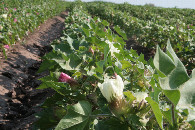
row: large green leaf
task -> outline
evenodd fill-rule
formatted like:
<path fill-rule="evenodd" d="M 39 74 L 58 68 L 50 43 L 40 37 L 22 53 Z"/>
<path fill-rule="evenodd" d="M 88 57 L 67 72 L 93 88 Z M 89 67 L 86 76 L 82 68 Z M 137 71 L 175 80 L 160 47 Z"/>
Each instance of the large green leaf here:
<path fill-rule="evenodd" d="M 191 79 L 188 75 L 186 71 L 185 67 L 176 55 L 171 46 L 169 40 L 167 43 L 167 54 L 163 53 L 158 47 L 157 52 L 155 56 L 154 63 L 155 67 L 161 72 L 163 72 L 166 76 L 167 77 L 159 78 L 161 88 L 162 88 L 164 93 L 171 102 L 175 105 L 177 109 L 188 109 L 189 114 L 188 117 L 187 121 L 190 121 L 195 120 L 195 88 L 194 90 L 195 82 L 195 77 L 192 75 L 194 75 L 192 70 L 192 74 Z M 159 66 L 162 66 L 159 64 L 163 64 L 166 65 L 167 63 L 167 67 L 161 67 L 161 70 Z M 171 67 L 173 62 L 175 66 L 175 69 L 173 66 L 171 70 L 170 67 L 170 65 Z"/>
<path fill-rule="evenodd" d="M 47 108 L 40 112 L 41 113 L 36 114 L 36 117 L 39 119 L 34 123 L 34 127 L 33 125 L 34 129 L 38 130 L 37 129 L 47 130 L 45 129 L 53 129 L 58 123 L 62 117 L 61 116 L 65 115 L 66 112 L 64 108 L 50 107 L 51 108 Z M 48 125 L 43 125 L 43 124 L 47 124 Z M 57 114 L 61 113 L 60 114 L 60 115 Z"/>
<path fill-rule="evenodd" d="M 179 59 L 174 52 L 171 46 L 169 40 L 167 43 L 167 54 L 166 54 L 159 48 L 158 47 L 157 51 L 155 55 L 154 62 L 155 67 L 166 75 L 168 77 L 159 78 L 160 80 L 160 84 L 163 90 L 164 89 L 170 90 L 173 89 L 177 89 L 184 83 L 189 79 L 189 76 L 188 76 L 185 68 L 181 61 Z M 163 69 L 159 69 L 160 64 L 165 67 L 160 67 Z M 172 64 L 172 62 L 175 66 L 175 69 Z M 158 55 L 161 55 L 159 58 Z"/>
<path fill-rule="evenodd" d="M 151 97 L 147 97 L 146 99 L 151 106 L 152 109 L 158 123 L 161 128 L 162 130 L 163 128 L 163 116 L 159 107 L 158 103 L 154 101 L 153 101 Z"/>
<path fill-rule="evenodd" d="M 170 110 L 166 111 L 161 111 L 163 115 L 167 120 L 170 124 L 173 124 L 172 115 L 172 111 Z"/>
<path fill-rule="evenodd" d="M 180 98 L 180 91 L 178 90 L 163 90 L 163 91 L 166 96 L 174 105 L 175 107 L 177 105 Z"/>
<path fill-rule="evenodd" d="M 189 115 L 188 114 L 188 119 L 186 120 L 190 121 L 195 120 L 195 78 L 191 78 L 191 79 L 187 81 L 184 85 L 181 85 L 183 86 L 179 88 L 181 94 L 180 99 L 178 103 L 178 108 L 184 109 L 188 109 Z"/>
<path fill-rule="evenodd" d="M 69 57 L 69 58 L 68 62 L 67 60 L 66 63 L 59 63 L 59 64 L 63 69 L 68 70 L 78 70 L 81 64 L 82 60 L 82 58 L 81 60 L 79 56 L 75 54 L 71 54 Z"/>
<path fill-rule="evenodd" d="M 166 75 L 170 74 L 170 73 L 175 67 L 175 65 L 171 58 L 162 51 L 159 47 L 160 46 L 157 46 L 157 50 L 154 58 L 154 64 L 156 68 L 157 69 L 164 73 Z"/>
<path fill-rule="evenodd" d="M 92 109 L 91 111 L 91 104 L 90 106 L 89 102 L 85 101 L 79 101 L 78 103 L 74 105 L 69 107 L 67 114 L 67 115 L 64 116 L 60 121 L 57 126 L 55 130 L 62 130 L 66 129 L 73 130 L 81 130 L 86 129 L 84 128 L 88 126 L 87 125 L 91 118 L 90 117 Z"/>
<path fill-rule="evenodd" d="M 61 51 L 63 54 L 68 55 L 66 54 L 71 54 L 72 53 L 72 49 L 71 49 L 70 45 L 65 43 L 66 44 L 61 44 L 51 45 L 55 51 Z"/>

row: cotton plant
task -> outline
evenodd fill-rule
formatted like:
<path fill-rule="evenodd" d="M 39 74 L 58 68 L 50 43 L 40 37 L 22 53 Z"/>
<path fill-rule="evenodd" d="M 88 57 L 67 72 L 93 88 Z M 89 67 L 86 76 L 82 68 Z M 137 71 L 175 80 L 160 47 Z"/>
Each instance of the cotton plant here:
<path fill-rule="evenodd" d="M 125 97 L 123 93 L 124 87 L 125 86 L 123 81 L 121 77 L 119 75 L 115 74 L 114 77 L 112 77 L 104 76 L 104 82 L 102 83 L 98 83 L 98 86 L 102 94 L 106 99 L 109 105 L 109 107 L 111 111 L 115 116 L 119 117 L 123 115 L 133 113 L 137 113 L 137 112 L 142 109 L 147 105 L 145 105 L 147 101 L 144 99 L 149 96 L 148 95 L 146 92 L 129 92 L 132 93 L 132 96 L 135 103 L 133 104 L 131 103 L 133 102 L 128 102 Z M 136 112 L 135 108 L 136 109 L 139 110 Z M 136 102 L 137 105 L 135 105 Z M 145 120 L 145 117 L 144 118 Z"/>

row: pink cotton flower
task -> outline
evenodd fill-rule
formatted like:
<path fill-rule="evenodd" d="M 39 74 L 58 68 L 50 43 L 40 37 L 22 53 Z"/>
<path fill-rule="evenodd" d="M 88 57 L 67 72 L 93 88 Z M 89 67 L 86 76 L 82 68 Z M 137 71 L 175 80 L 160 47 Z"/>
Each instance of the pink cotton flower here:
<path fill-rule="evenodd" d="M 15 24 L 17 21 L 17 19 L 15 17 L 14 20 Z"/>
<path fill-rule="evenodd" d="M 8 9 L 9 8 L 5 8 L 6 12 Z"/>
<path fill-rule="evenodd" d="M 39 15 L 39 13 L 37 11 L 37 15 Z"/>
<path fill-rule="evenodd" d="M 9 45 L 4 45 L 5 50 L 6 49 L 9 49 Z"/>
<path fill-rule="evenodd" d="M 14 12 L 15 11 L 18 9 L 14 8 Z"/>
<path fill-rule="evenodd" d="M 69 83 L 67 82 L 71 81 L 72 78 L 68 75 L 62 72 L 60 75 L 59 80 L 58 78 L 58 82 L 64 82 Z"/>

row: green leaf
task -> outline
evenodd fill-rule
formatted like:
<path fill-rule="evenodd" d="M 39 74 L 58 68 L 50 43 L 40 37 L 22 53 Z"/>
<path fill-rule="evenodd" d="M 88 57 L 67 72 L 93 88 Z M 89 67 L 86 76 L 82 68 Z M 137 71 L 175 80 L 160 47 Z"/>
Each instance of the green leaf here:
<path fill-rule="evenodd" d="M 71 54 L 72 52 L 72 50 L 69 44 L 65 43 L 66 44 L 62 44 L 50 45 L 54 48 L 52 49 L 56 51 L 61 51 L 63 54 L 68 55 L 66 54 Z"/>
<path fill-rule="evenodd" d="M 120 130 L 118 129 L 124 130 L 128 130 L 128 128 L 127 124 L 122 123 L 121 121 L 115 118 L 108 118 L 110 119 L 96 120 L 94 121 L 95 125 L 95 130 Z"/>
<path fill-rule="evenodd" d="M 190 121 L 195 120 L 195 88 L 194 90 L 195 82 L 195 78 L 193 78 L 189 79 L 184 85 L 181 85 L 183 86 L 179 88 L 180 92 L 180 99 L 178 103 L 178 108 L 184 109 L 188 109 L 189 114 L 188 117 L 187 121 Z"/>
<path fill-rule="evenodd" d="M 172 115 L 172 111 L 170 110 L 166 111 L 161 111 L 163 115 L 167 120 L 170 124 L 173 124 Z"/>
<path fill-rule="evenodd" d="M 88 29 L 83 28 L 83 30 L 86 36 L 89 37 L 90 35 L 90 33 Z"/>
<path fill-rule="evenodd" d="M 48 82 L 43 82 L 45 83 L 47 87 L 49 87 L 53 89 L 60 94 L 64 96 L 67 94 L 68 94 L 72 91 L 68 90 L 70 89 L 69 84 L 64 83 L 60 82 L 54 82 L 50 81 Z"/>
<path fill-rule="evenodd" d="M 123 30 L 122 32 L 119 26 L 115 26 L 114 29 L 118 34 L 122 36 L 124 40 L 127 40 L 127 37 L 125 32 Z"/>
<path fill-rule="evenodd" d="M 195 78 L 195 67 L 192 71 L 191 76 L 189 77 L 194 78 Z"/>
<path fill-rule="evenodd" d="M 171 58 L 162 51 L 159 47 L 160 46 L 157 46 L 157 50 L 155 55 L 154 58 L 154 63 L 155 67 L 166 75 L 170 74 L 171 72 L 175 67 L 175 65 Z"/>
<path fill-rule="evenodd" d="M 107 58 L 110 50 L 108 43 L 104 48 L 104 61 L 107 62 Z"/>
<path fill-rule="evenodd" d="M 103 73 L 103 68 L 105 61 L 98 61 L 100 62 L 96 62 L 96 67 L 97 65 L 96 71 L 100 73 Z"/>
<path fill-rule="evenodd" d="M 124 40 L 120 37 L 117 35 L 115 39 L 117 43 L 118 42 L 122 44 L 120 45 L 123 45 L 124 46 L 125 44 Z"/>
<path fill-rule="evenodd" d="M 56 105 L 56 103 L 62 100 L 63 100 L 64 96 L 58 93 L 55 93 L 54 95 L 46 99 L 42 106 L 40 107 L 44 108 L 57 106 Z"/>
<path fill-rule="evenodd" d="M 109 26 L 109 23 L 105 20 L 103 20 L 102 23 L 104 26 Z"/>
<path fill-rule="evenodd" d="M 36 72 L 38 73 L 45 72 L 43 71 L 49 70 L 54 67 L 57 63 L 55 61 L 49 60 L 44 60 L 41 65 L 38 71 Z"/>
<path fill-rule="evenodd" d="M 151 97 L 147 97 L 146 99 L 151 106 L 152 109 L 158 123 L 161 128 L 162 130 L 163 128 L 163 116 L 159 107 L 158 103 L 154 101 L 153 101 Z"/>
<path fill-rule="evenodd" d="M 57 125 L 60 120 L 59 116 L 56 116 L 56 112 L 60 110 L 58 109 L 61 109 L 62 113 L 61 111 L 61 116 L 65 115 L 66 110 L 65 112 L 64 108 L 45 108 L 47 109 L 45 109 L 41 112 L 36 115 L 37 118 L 39 118 L 34 124 L 34 129 L 52 129 Z M 43 125 L 43 124 L 47 124 L 48 125 Z"/>
<path fill-rule="evenodd" d="M 127 92 L 123 92 L 126 97 L 126 100 L 130 102 L 130 103 L 136 99 L 130 91 L 125 91 Z"/>
<path fill-rule="evenodd" d="M 188 76 L 184 66 L 177 56 L 176 55 L 172 49 L 172 48 L 169 42 L 167 44 L 167 49 L 168 55 L 163 52 L 162 51 L 158 46 L 157 51 L 157 52 L 154 58 L 154 64 L 156 68 L 159 72 L 158 71 L 159 75 L 161 72 L 165 74 L 167 76 L 160 78 L 159 77 L 160 84 L 162 89 L 170 90 L 173 89 L 177 89 L 184 83 L 189 79 L 189 76 Z M 170 58 L 171 56 L 174 60 L 174 61 Z"/>
<path fill-rule="evenodd" d="M 78 103 L 74 105 L 69 107 L 67 114 L 67 115 L 64 116 L 60 121 L 55 129 L 56 130 L 61 130 L 65 129 L 74 130 L 78 130 L 76 129 L 82 130 L 86 127 L 87 127 L 89 121 L 92 121 L 90 120 L 91 110 L 92 112 L 91 107 L 91 105 L 86 101 L 79 101 Z"/>
<path fill-rule="evenodd" d="M 97 31 L 96 29 L 96 33 L 100 38 L 104 38 L 106 34 L 103 30 L 98 29 Z"/>
<path fill-rule="evenodd" d="M 158 103 L 159 101 L 159 94 L 161 91 L 161 89 L 155 86 L 155 82 L 153 78 L 152 78 L 150 83 L 153 89 L 153 92 L 150 93 L 150 98 L 151 96 L 154 100 L 154 101 Z"/>
<path fill-rule="evenodd" d="M 68 57 L 64 55 L 64 54 L 59 51 L 53 51 L 45 55 L 43 59 L 53 60 L 57 62 L 57 63 L 64 62 L 68 60 Z"/>
<path fill-rule="evenodd" d="M 124 69 L 132 67 L 132 65 L 129 61 L 123 60 L 119 62 L 122 64 L 122 69 Z"/>
<path fill-rule="evenodd" d="M 78 70 L 82 62 L 82 58 L 81 60 L 79 56 L 75 54 L 71 54 L 69 57 L 69 60 L 65 62 L 67 63 L 59 63 L 59 64 L 63 69 L 68 70 Z"/>
<path fill-rule="evenodd" d="M 166 96 L 174 105 L 175 107 L 178 103 L 180 98 L 180 94 L 179 90 L 163 90 L 163 91 Z"/>

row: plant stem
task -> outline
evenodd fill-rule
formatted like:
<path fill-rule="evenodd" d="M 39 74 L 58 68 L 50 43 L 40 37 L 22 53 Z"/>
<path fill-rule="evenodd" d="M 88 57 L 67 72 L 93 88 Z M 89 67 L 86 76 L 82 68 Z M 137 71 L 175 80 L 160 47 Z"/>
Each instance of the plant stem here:
<path fill-rule="evenodd" d="M 172 102 L 172 115 L 173 127 L 176 128 L 177 128 L 177 123 L 175 119 L 174 104 Z"/>

